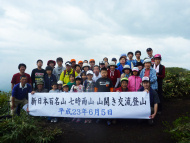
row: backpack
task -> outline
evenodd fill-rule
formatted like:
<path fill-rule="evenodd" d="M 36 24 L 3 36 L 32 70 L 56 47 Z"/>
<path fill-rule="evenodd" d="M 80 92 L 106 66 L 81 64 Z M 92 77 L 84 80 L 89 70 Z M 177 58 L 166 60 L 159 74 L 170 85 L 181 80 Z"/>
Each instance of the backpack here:
<path fill-rule="evenodd" d="M 65 79 L 66 71 L 66 70 L 64 70 L 64 77 Z M 73 70 L 74 75 L 75 77 L 75 70 Z"/>

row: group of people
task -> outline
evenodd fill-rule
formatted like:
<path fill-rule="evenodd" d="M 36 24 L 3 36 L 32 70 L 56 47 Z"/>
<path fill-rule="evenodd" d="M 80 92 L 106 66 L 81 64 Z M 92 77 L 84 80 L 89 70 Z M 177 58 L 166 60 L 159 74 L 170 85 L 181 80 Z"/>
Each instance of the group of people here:
<path fill-rule="evenodd" d="M 18 65 L 19 72 L 13 75 L 11 83 L 12 85 L 11 108 L 11 113 L 12 115 L 21 113 L 19 109 L 21 104 L 27 104 L 28 93 L 33 93 L 31 94 L 46 92 L 52 93 L 63 92 L 140 92 L 144 91 L 145 92 L 150 93 L 150 104 L 152 112 L 150 116 L 151 121 L 153 124 L 153 120 L 156 114 L 160 114 L 162 110 L 163 96 L 163 92 L 162 88 L 163 80 L 165 76 L 165 67 L 161 63 L 162 58 L 160 54 L 157 54 L 153 56 L 153 52 L 152 48 L 147 48 L 147 57 L 143 59 L 141 57 L 141 51 L 135 51 L 135 60 L 133 52 L 129 52 L 126 54 L 121 54 L 118 62 L 116 58 L 112 58 L 110 62 L 108 62 L 108 58 L 106 57 L 96 65 L 94 59 L 86 60 L 82 61 L 78 61 L 78 65 L 75 59 L 70 60 L 65 62 L 65 68 L 63 65 L 63 60 L 60 56 L 55 60 L 49 60 L 45 69 L 42 68 L 43 64 L 43 60 L 37 60 L 37 68 L 33 69 L 31 75 L 25 73 L 26 65 L 22 63 Z M 71 122 L 81 122 L 81 119 L 74 118 Z M 93 122 L 89 119 L 85 119 L 84 123 L 90 123 Z M 50 118 L 52 122 L 57 122 L 57 118 Z M 108 120 L 107 122 L 109 126 L 112 121 Z"/>

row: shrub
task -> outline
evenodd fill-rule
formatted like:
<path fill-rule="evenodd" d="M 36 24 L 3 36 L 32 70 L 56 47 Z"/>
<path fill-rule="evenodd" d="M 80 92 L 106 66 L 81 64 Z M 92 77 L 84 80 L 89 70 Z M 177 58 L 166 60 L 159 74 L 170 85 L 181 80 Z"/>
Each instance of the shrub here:
<path fill-rule="evenodd" d="M 9 104 L 9 102 L 8 102 L 10 98 L 11 94 L 11 92 L 6 93 L 8 92 L 0 92 L 0 115 L 2 115 L 8 112 Z"/>

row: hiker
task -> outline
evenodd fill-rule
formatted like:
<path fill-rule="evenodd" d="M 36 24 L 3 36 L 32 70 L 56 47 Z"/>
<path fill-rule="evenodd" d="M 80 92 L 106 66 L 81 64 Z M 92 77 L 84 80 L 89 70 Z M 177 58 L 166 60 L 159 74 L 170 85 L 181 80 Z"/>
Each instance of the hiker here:
<path fill-rule="evenodd" d="M 20 83 L 20 78 L 23 74 L 24 75 L 28 78 L 27 79 L 26 83 L 29 83 L 31 86 L 32 80 L 31 82 L 31 78 L 29 74 L 25 73 L 26 67 L 27 66 L 23 63 L 22 63 L 18 65 L 19 73 L 14 74 L 11 81 L 11 90 L 13 90 L 13 88 L 16 84 Z"/>
<path fill-rule="evenodd" d="M 56 62 L 54 60 L 50 60 L 47 62 L 47 66 L 53 67 L 52 68 L 53 70 L 55 68 Z"/>
<path fill-rule="evenodd" d="M 75 70 L 76 60 L 75 59 L 71 59 L 70 63 L 71 61 L 71 66 L 73 70 Z"/>
<path fill-rule="evenodd" d="M 82 72 L 80 76 L 82 78 L 81 83 L 83 86 L 83 82 L 87 79 L 86 72 Z"/>
<path fill-rule="evenodd" d="M 75 79 L 75 75 L 73 74 L 72 73 L 69 77 L 70 80 L 67 84 L 69 88 L 69 92 L 71 88 L 73 85 L 76 85 Z"/>
<path fill-rule="evenodd" d="M 56 60 L 58 66 L 57 67 L 53 69 L 53 73 L 56 77 L 57 81 L 59 81 L 61 73 L 65 70 L 66 70 L 65 66 L 64 68 L 62 64 L 63 64 L 63 59 L 60 57 L 59 56 Z"/>
<path fill-rule="evenodd" d="M 105 66 L 105 62 L 104 61 L 100 61 L 99 63 L 100 71 L 102 67 L 103 69 Z"/>
<path fill-rule="evenodd" d="M 144 68 L 144 64 L 140 62 L 137 62 L 136 67 L 138 67 L 139 71 L 140 74 L 143 68 Z M 143 62 L 144 62 L 144 61 L 143 60 Z"/>
<path fill-rule="evenodd" d="M 63 92 L 62 85 L 63 87 L 63 81 L 59 80 L 57 83 L 57 86 L 58 92 L 61 92 L 59 93 Z"/>
<path fill-rule="evenodd" d="M 127 57 L 128 55 L 127 65 L 129 65 L 132 70 L 134 66 L 134 62 L 133 57 L 134 56 L 133 52 L 128 52 Z"/>
<path fill-rule="evenodd" d="M 117 64 L 117 59 L 116 58 L 112 58 L 111 62 L 112 61 L 116 62 L 114 63 Z"/>
<path fill-rule="evenodd" d="M 111 79 L 112 83 L 114 88 L 117 88 L 120 82 L 120 74 L 119 70 L 115 69 L 117 68 L 117 64 L 116 66 L 115 62 L 111 61 L 113 62 L 110 62 L 109 67 L 108 71 L 107 69 L 108 74 L 107 74 L 109 79 Z"/>
<path fill-rule="evenodd" d="M 64 93 L 68 93 L 69 91 L 69 86 L 67 84 L 63 84 L 63 91 Z"/>
<path fill-rule="evenodd" d="M 120 72 L 121 75 L 123 72 L 123 68 L 126 64 L 126 58 L 122 56 L 121 58 L 120 56 L 120 60 L 119 58 L 120 64 L 118 68 L 117 68 Z"/>
<path fill-rule="evenodd" d="M 83 63 L 83 64 L 86 63 L 88 64 L 88 60 L 84 60 Z"/>
<path fill-rule="evenodd" d="M 93 70 L 93 68 L 95 64 L 95 60 L 94 59 L 90 59 L 89 62 L 90 66 L 90 70 Z"/>
<path fill-rule="evenodd" d="M 37 68 L 33 69 L 31 74 L 32 86 L 33 90 L 36 90 L 37 88 L 36 82 L 37 83 L 39 81 L 45 82 L 44 81 L 44 77 L 46 73 L 47 72 L 43 69 L 42 68 L 43 62 L 40 58 L 38 61 L 37 59 Z"/>
<path fill-rule="evenodd" d="M 128 92 L 128 78 L 125 77 L 120 80 L 121 86 L 120 87 L 115 89 L 115 92 Z"/>
<path fill-rule="evenodd" d="M 100 68 L 98 65 L 95 65 L 94 68 L 93 73 L 94 71 L 93 76 L 93 78 L 92 78 L 95 82 L 101 77 Z"/>
<path fill-rule="evenodd" d="M 104 62 L 108 62 L 108 58 L 106 57 L 104 57 L 103 60 Z"/>
<path fill-rule="evenodd" d="M 127 62 L 127 55 L 126 54 L 122 54 L 121 53 L 120 58 L 123 57 L 124 57 L 126 61 L 125 64 L 126 66 Z M 117 62 L 117 64 L 118 68 L 121 64 L 120 63 L 120 59 L 118 64 Z"/>
<path fill-rule="evenodd" d="M 31 93 L 32 92 L 32 88 L 30 84 L 27 83 L 27 76 L 25 75 L 21 75 L 20 78 L 20 82 L 16 84 L 13 88 L 12 92 L 12 96 L 10 98 L 11 115 L 15 115 L 16 113 L 16 108 L 17 110 L 17 115 L 20 115 L 20 109 L 17 109 L 21 107 L 18 105 L 24 105 L 28 103 L 28 93 Z"/>
<path fill-rule="evenodd" d="M 134 61 L 134 67 L 137 67 L 137 63 L 139 63 L 139 62 L 143 64 L 143 60 L 139 58 L 141 57 L 141 51 L 137 50 L 135 53 L 136 59 Z"/>
<path fill-rule="evenodd" d="M 83 62 L 84 61 L 79 61 L 78 64 L 78 66 L 79 64 L 82 70 Z"/>
<path fill-rule="evenodd" d="M 150 85 L 151 85 L 150 82 L 151 82 L 149 77 L 146 77 L 146 76 L 142 78 L 142 86 L 139 90 L 139 91 L 143 91 L 149 93 L 150 102 L 151 110 L 151 115 L 149 116 L 150 120 L 148 120 L 148 123 L 151 125 L 153 125 L 154 121 L 153 120 L 155 117 L 157 113 L 158 107 L 158 103 L 160 103 L 160 101 L 158 95 L 156 91 L 152 89 Z"/>
<path fill-rule="evenodd" d="M 57 80 L 54 74 L 52 74 L 53 69 L 52 68 L 51 66 L 47 66 L 46 69 L 46 74 L 44 78 L 44 85 L 47 90 L 48 88 L 48 93 L 52 88 L 52 86 L 51 86 L 53 82 L 57 82 Z"/>
<path fill-rule="evenodd" d="M 132 70 L 132 74 L 128 79 L 128 88 L 130 92 L 134 92 L 138 91 L 141 87 L 141 84 L 142 80 L 139 76 L 139 71 L 137 67 L 134 67 Z"/>
<path fill-rule="evenodd" d="M 76 64 L 75 67 L 75 69 L 78 75 L 82 74 L 81 73 L 81 69 L 82 69 L 79 64 Z"/>
<path fill-rule="evenodd" d="M 151 60 L 152 66 L 154 63 L 154 59 L 153 52 L 152 48 L 147 48 L 146 53 L 147 51 L 148 58 L 152 59 Z"/>
<path fill-rule="evenodd" d="M 131 69 L 129 65 L 124 65 L 122 72 L 123 72 L 121 75 L 121 79 L 125 77 L 129 78 L 131 75 L 132 70 Z"/>
<path fill-rule="evenodd" d="M 63 81 L 64 84 L 66 84 L 70 81 L 69 76 L 72 74 L 74 74 L 75 77 L 78 76 L 77 72 L 71 68 L 71 62 L 67 61 L 65 64 L 66 66 L 66 70 L 63 71 L 60 76 L 60 80 Z"/>
<path fill-rule="evenodd" d="M 152 89 L 157 90 L 158 89 L 158 85 L 157 80 L 156 70 L 151 67 L 151 59 L 145 59 L 144 62 L 144 68 L 141 72 L 140 74 L 141 80 L 144 76 L 149 77 L 151 86 Z"/>
<path fill-rule="evenodd" d="M 158 86 L 158 94 L 160 101 L 160 103 L 158 105 L 158 114 L 160 114 L 162 110 L 163 96 L 163 91 L 162 87 L 163 83 L 163 79 L 165 78 L 165 66 L 161 64 L 161 62 L 162 58 L 160 54 L 156 54 L 154 57 L 155 63 L 153 66 L 153 67 L 156 71 Z"/>

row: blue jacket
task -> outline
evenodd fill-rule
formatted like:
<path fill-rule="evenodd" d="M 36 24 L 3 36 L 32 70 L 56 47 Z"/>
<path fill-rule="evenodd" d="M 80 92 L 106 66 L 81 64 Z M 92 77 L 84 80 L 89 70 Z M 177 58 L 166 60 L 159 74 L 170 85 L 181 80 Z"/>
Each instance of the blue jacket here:
<path fill-rule="evenodd" d="M 151 87 L 152 89 L 157 90 L 158 88 L 157 78 L 156 74 L 156 70 L 151 67 L 150 70 L 150 75 L 149 75 Z M 141 80 L 144 76 L 145 72 L 145 68 L 143 69 L 142 70 L 140 74 Z"/>
<path fill-rule="evenodd" d="M 57 82 L 57 81 L 56 77 L 53 73 L 50 78 L 49 78 L 47 74 L 46 74 L 44 78 L 44 86 L 47 90 L 48 88 L 48 91 L 52 89 L 52 84 L 53 82 Z"/>
<path fill-rule="evenodd" d="M 134 67 L 136 67 L 138 62 L 135 58 L 134 63 Z M 144 60 L 140 59 L 140 61 L 143 65 Z"/>
<path fill-rule="evenodd" d="M 132 62 L 134 66 L 135 62 L 134 60 L 127 60 L 125 64 L 125 65 L 129 65 L 131 69 L 131 62 Z M 121 62 L 117 63 L 117 65 L 118 67 L 122 65 L 119 63 Z"/>
<path fill-rule="evenodd" d="M 12 93 L 12 97 L 14 97 L 19 100 L 21 100 L 25 98 L 28 99 L 28 93 L 31 93 L 32 92 L 32 88 L 30 84 L 26 83 L 24 88 L 22 88 L 20 83 L 16 84 L 13 88 Z"/>

